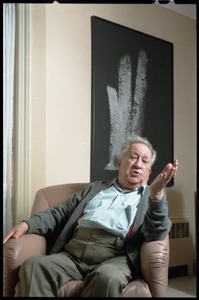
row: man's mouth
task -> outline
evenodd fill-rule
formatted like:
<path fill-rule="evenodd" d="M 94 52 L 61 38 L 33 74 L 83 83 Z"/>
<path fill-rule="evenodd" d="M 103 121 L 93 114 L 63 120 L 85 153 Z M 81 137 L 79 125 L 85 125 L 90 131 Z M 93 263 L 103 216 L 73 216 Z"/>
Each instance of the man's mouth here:
<path fill-rule="evenodd" d="M 134 170 L 130 172 L 130 175 L 133 176 L 139 176 L 140 175 L 139 171 Z"/>

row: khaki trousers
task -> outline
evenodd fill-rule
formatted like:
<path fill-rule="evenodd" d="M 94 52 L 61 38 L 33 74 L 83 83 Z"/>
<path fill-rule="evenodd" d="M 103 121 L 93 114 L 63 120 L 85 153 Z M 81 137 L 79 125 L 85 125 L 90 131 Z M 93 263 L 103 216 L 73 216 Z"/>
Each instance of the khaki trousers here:
<path fill-rule="evenodd" d="M 24 297 L 57 297 L 58 291 L 68 280 L 84 280 L 85 286 L 81 296 L 84 297 L 120 297 L 123 289 L 128 283 L 132 279 L 131 272 L 125 253 L 125 240 L 108 233 L 101 229 L 79 228 L 75 233 L 72 239 L 64 247 L 65 251 L 55 254 L 37 257 L 33 257 L 25 261 L 21 267 L 19 273 L 21 289 L 21 295 Z"/>

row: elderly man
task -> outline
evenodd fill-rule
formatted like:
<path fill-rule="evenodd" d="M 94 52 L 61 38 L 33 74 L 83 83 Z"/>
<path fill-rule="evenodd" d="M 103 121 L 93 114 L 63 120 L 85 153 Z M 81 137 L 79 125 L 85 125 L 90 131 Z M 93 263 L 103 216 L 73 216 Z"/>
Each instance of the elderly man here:
<path fill-rule="evenodd" d="M 69 280 L 77 280 L 84 281 L 84 287 L 81 297 L 120 297 L 123 289 L 130 281 L 141 277 L 139 257 L 139 251 L 143 241 L 163 240 L 169 232 L 171 227 L 171 222 L 168 216 L 168 206 L 164 190 L 167 184 L 176 173 L 178 165 L 178 160 L 166 165 L 164 169 L 149 186 L 148 182 L 152 166 L 156 159 L 156 152 L 150 142 L 145 138 L 133 134 L 124 143 L 121 149 L 121 153 L 118 159 L 118 177 L 108 182 L 99 181 L 90 184 L 84 189 L 76 193 L 65 203 L 34 215 L 26 221 L 22 221 L 10 230 L 4 239 L 4 244 L 10 237 L 17 238 L 24 234 L 34 233 L 46 236 L 51 248 L 50 255 L 30 258 L 23 263 L 19 272 L 22 296 L 56 297 L 60 288 Z"/>

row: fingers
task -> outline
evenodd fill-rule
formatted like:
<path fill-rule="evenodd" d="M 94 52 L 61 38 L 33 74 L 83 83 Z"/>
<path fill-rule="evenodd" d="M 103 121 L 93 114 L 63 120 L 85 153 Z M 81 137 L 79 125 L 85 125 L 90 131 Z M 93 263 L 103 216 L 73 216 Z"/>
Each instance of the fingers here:
<path fill-rule="evenodd" d="M 10 238 L 14 238 L 16 239 L 20 237 L 27 232 L 28 228 L 28 224 L 24 221 L 22 221 L 22 222 L 13 227 L 7 234 L 4 238 L 3 240 L 3 244 L 5 244 Z"/>
<path fill-rule="evenodd" d="M 165 179 L 163 179 L 166 183 L 166 184 L 173 178 L 177 171 L 178 165 L 178 160 L 174 160 L 173 164 L 170 163 L 166 165 L 166 167 L 164 169 L 162 175 L 163 173 L 163 178 Z"/>
<path fill-rule="evenodd" d="M 14 235 L 15 231 L 11 231 L 4 237 L 3 241 L 3 245 L 4 244 Z"/>
<path fill-rule="evenodd" d="M 16 239 L 18 238 L 23 234 L 18 232 L 18 231 L 10 231 L 5 237 L 3 240 L 3 244 L 4 244 L 11 238 L 15 238 Z"/>
<path fill-rule="evenodd" d="M 174 172 L 174 176 L 176 174 L 178 167 L 178 160 L 176 159 L 173 164 Z"/>
<path fill-rule="evenodd" d="M 178 166 L 178 160 L 174 160 L 174 162 L 171 169 L 171 173 L 170 176 L 171 178 L 174 177 L 175 173 L 176 174 Z"/>
<path fill-rule="evenodd" d="M 153 199 L 159 199 L 162 197 L 164 190 L 164 189 L 170 180 L 173 178 L 177 171 L 178 165 L 178 160 L 174 160 L 173 165 L 172 163 L 168 163 L 163 170 L 155 179 L 150 186 L 150 198 Z"/>

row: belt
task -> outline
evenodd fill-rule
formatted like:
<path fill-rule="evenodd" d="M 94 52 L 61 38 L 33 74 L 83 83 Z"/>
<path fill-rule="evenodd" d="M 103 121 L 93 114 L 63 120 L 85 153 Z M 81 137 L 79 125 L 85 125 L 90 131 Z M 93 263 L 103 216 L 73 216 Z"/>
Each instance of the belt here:
<path fill-rule="evenodd" d="M 73 238 L 82 238 L 84 239 L 99 238 L 110 243 L 114 245 L 117 244 L 124 244 L 126 241 L 127 240 L 123 238 L 110 233 L 107 231 L 103 229 L 98 228 L 80 227 L 81 228 L 76 228 Z"/>

